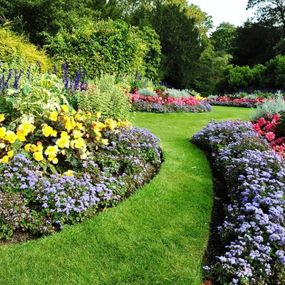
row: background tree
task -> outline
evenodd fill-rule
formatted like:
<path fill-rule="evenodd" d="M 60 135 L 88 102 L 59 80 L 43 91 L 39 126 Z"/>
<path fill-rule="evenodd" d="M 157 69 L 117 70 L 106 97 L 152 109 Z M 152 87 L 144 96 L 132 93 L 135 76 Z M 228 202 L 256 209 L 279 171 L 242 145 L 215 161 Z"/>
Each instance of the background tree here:
<path fill-rule="evenodd" d="M 238 27 L 236 32 L 236 36 L 234 40 L 233 47 L 233 63 L 240 66 L 247 65 L 252 66 L 259 63 L 263 64 L 264 63 L 275 56 L 276 54 L 274 47 L 280 40 L 282 35 L 280 28 L 273 26 L 268 26 L 261 23 L 256 23 L 246 22 L 242 27 Z"/>
<path fill-rule="evenodd" d="M 228 54 L 232 54 L 233 52 L 233 47 L 237 32 L 237 28 L 233 25 L 229 23 L 223 22 L 216 29 L 211 35 L 211 39 L 215 49 L 215 51 Z"/>
<path fill-rule="evenodd" d="M 258 21 L 264 22 L 272 26 L 274 25 L 278 25 L 282 27 L 283 36 L 285 37 L 285 1 L 283 0 L 249 0 L 248 3 L 247 7 L 248 9 L 255 8 L 256 10 L 256 17 Z"/>

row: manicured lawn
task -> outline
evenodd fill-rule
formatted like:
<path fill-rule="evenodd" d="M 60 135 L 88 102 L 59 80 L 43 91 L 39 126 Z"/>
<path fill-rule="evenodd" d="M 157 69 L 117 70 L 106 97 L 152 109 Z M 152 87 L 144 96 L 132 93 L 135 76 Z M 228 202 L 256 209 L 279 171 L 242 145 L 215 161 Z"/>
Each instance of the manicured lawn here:
<path fill-rule="evenodd" d="M 248 119 L 251 110 L 241 108 L 216 107 L 211 113 L 199 114 L 149 114 L 145 113 L 135 114 L 133 120 L 137 126 L 148 128 L 160 138 L 165 153 L 165 162 L 158 176 L 149 184 L 119 205 L 79 225 L 67 228 L 62 232 L 49 237 L 19 245 L 0 246 L 0 284 L 100 284 L 116 284 L 120 285 L 129 284 L 169 284 L 201 285 L 201 262 L 207 242 L 212 202 L 212 187 L 211 172 L 205 155 L 195 146 L 189 143 L 188 139 L 211 119 Z"/>

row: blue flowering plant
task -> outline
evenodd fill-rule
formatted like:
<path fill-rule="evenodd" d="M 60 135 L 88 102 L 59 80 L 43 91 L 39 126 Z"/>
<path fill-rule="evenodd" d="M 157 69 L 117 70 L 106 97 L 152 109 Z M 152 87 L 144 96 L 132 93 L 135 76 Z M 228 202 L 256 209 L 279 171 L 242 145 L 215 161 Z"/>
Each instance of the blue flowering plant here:
<path fill-rule="evenodd" d="M 285 284 L 285 194 L 285 170 L 282 158 L 272 150 L 268 142 L 257 135 L 256 131 L 253 131 L 252 124 L 238 121 L 228 121 L 224 122 L 211 122 L 202 130 L 193 137 L 193 141 L 209 152 L 215 165 L 226 187 L 225 212 L 224 220 L 217 230 L 223 243 L 223 252 L 214 258 L 214 262 L 205 268 L 214 281 L 224 285 L 235 284 L 246 285 Z"/>

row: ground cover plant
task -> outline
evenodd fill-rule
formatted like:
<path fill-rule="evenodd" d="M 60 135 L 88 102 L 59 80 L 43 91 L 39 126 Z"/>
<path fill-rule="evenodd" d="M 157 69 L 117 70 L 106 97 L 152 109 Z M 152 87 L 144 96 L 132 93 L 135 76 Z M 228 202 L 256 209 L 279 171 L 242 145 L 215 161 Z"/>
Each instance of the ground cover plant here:
<path fill-rule="evenodd" d="M 253 127 L 252 123 L 246 123 L 237 121 L 211 122 L 201 131 L 194 135 L 193 141 L 211 153 L 215 167 L 225 182 L 227 199 L 225 207 L 225 218 L 219 229 L 219 234 L 225 247 L 223 253 L 217 257 L 211 266 L 206 268 L 211 274 L 213 279 L 223 284 L 283 284 L 285 276 L 284 268 L 285 262 L 285 254 L 284 250 L 285 242 L 284 238 L 285 230 L 284 201 L 285 171 L 284 164 L 279 154 L 272 150 L 267 141 L 273 142 L 272 132 L 268 132 L 279 122 L 279 117 L 274 116 L 270 122 L 262 124 L 260 119 Z M 267 140 L 260 137 L 263 133 L 254 131 L 261 123 L 262 126 L 272 124 L 265 136 Z"/>

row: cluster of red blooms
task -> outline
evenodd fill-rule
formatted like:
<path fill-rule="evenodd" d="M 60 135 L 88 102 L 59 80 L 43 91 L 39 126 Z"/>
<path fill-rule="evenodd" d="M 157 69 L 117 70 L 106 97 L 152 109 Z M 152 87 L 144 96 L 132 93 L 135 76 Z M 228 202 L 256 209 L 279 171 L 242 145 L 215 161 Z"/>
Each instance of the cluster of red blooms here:
<path fill-rule="evenodd" d="M 228 105 L 239 106 L 239 105 L 246 106 L 255 106 L 259 104 L 263 103 L 267 100 L 263 98 L 256 98 L 252 99 L 248 98 L 235 98 L 227 96 L 220 96 L 214 99 L 208 99 L 209 103 L 214 104 L 224 105 Z"/>
<path fill-rule="evenodd" d="M 192 96 L 186 97 L 188 98 L 183 97 L 177 98 L 172 97 L 154 96 L 149 96 L 141 95 L 137 93 L 132 93 L 134 94 L 130 94 L 132 102 L 135 102 L 141 100 L 141 101 L 145 101 L 151 103 L 158 103 L 163 105 L 168 104 L 177 104 L 181 105 L 185 104 L 191 106 L 195 106 L 199 104 L 199 101 L 193 97 Z"/>
<path fill-rule="evenodd" d="M 273 150 L 281 156 L 284 157 L 285 155 L 285 138 L 283 137 L 279 137 L 276 135 L 277 131 L 278 124 L 282 121 L 280 115 L 276 114 L 272 116 L 268 115 L 260 118 L 255 122 L 253 123 L 253 127 L 255 131 L 262 136 L 265 137 L 270 144 Z"/>

